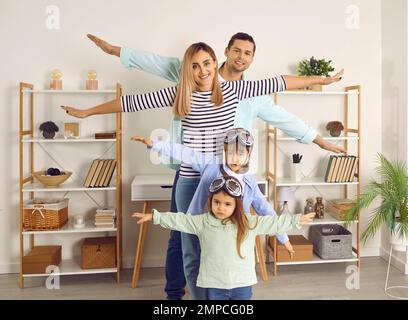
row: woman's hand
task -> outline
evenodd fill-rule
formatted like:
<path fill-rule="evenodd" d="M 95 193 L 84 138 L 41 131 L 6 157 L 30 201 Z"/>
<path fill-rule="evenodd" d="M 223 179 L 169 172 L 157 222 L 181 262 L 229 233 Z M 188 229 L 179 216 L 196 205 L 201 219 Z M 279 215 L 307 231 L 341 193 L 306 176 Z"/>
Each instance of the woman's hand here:
<path fill-rule="evenodd" d="M 304 214 L 306 215 L 301 215 L 301 217 L 299 221 L 300 226 L 301 225 L 305 225 L 309 224 L 313 222 L 313 218 L 315 217 L 315 212 L 311 212 L 313 213 Z"/>
<path fill-rule="evenodd" d="M 111 55 L 120 56 L 120 52 L 121 48 L 116 46 L 114 46 L 103 40 L 91 34 L 87 34 L 87 37 L 92 41 L 93 41 L 95 45 L 96 45 L 106 53 Z"/>
<path fill-rule="evenodd" d="M 291 261 L 293 258 L 293 256 L 295 252 L 292 245 L 291 245 L 290 241 L 287 241 L 284 245 L 290 256 Z"/>
<path fill-rule="evenodd" d="M 147 147 L 151 148 L 153 147 L 153 143 L 151 139 L 150 138 L 146 138 L 139 136 L 135 135 L 137 136 L 133 136 L 132 135 L 131 140 L 141 142 L 147 146 Z"/>
<path fill-rule="evenodd" d="M 328 85 L 335 82 L 339 82 L 342 78 L 343 72 L 344 74 L 344 69 L 342 69 L 342 70 L 333 76 L 331 77 L 326 77 L 321 79 L 321 85 Z"/>
<path fill-rule="evenodd" d="M 62 109 L 65 110 L 66 113 L 74 117 L 79 118 L 84 118 L 88 117 L 88 114 L 86 110 L 82 110 L 75 108 L 67 106 L 61 106 Z"/>
<path fill-rule="evenodd" d="M 153 218 L 153 214 L 151 213 L 146 213 L 134 212 L 132 215 L 132 217 L 140 218 L 139 219 L 137 222 L 137 224 L 140 224 L 151 221 Z"/>

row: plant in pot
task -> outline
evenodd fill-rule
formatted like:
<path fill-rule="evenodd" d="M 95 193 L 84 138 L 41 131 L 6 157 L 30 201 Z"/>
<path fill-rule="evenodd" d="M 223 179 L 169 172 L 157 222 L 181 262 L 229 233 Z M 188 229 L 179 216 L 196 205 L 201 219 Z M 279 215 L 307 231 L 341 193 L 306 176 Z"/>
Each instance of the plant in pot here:
<path fill-rule="evenodd" d="M 386 159 L 385 155 L 379 154 L 379 165 L 376 169 L 381 178 L 380 182 L 372 179 L 369 183 L 364 193 L 358 195 L 351 209 L 348 210 L 345 215 L 345 221 L 349 224 L 358 217 L 359 211 L 370 206 L 377 197 L 381 198 L 381 205 L 373 210 L 366 228 L 362 235 L 362 239 L 366 244 L 366 241 L 374 236 L 384 222 L 390 231 L 390 241 L 396 251 L 405 251 L 408 244 L 408 174 L 406 164 L 398 161 L 392 162 Z"/>
<path fill-rule="evenodd" d="M 298 63 L 298 76 L 308 76 L 329 77 L 329 72 L 334 71 L 334 68 L 330 65 L 332 61 L 331 60 L 327 61 L 324 59 L 317 59 L 312 56 L 310 59 L 305 59 Z M 314 85 L 305 89 L 317 91 L 322 91 L 322 85 Z"/>
<path fill-rule="evenodd" d="M 329 121 L 326 126 L 326 130 L 329 131 L 330 135 L 333 137 L 339 137 L 341 133 L 342 130 L 344 130 L 344 126 L 343 126 L 342 122 L 338 121 Z"/>

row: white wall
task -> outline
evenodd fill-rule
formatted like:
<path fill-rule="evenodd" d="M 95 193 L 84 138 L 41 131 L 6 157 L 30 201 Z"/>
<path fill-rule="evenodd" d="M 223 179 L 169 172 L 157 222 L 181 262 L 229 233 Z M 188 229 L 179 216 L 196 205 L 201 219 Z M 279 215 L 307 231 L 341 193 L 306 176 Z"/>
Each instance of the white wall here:
<path fill-rule="evenodd" d="M 257 0 L 250 2 L 239 0 L 233 2 L 209 0 L 204 2 L 173 0 L 140 1 L 120 0 L 115 2 L 83 1 L 1 0 L 0 5 L 0 38 L 5 45 L 0 52 L 1 69 L 0 88 L 0 101 L 3 111 L 0 121 L 1 147 L 4 151 L 0 165 L 0 272 L 16 271 L 19 251 L 18 216 L 18 82 L 23 81 L 34 83 L 37 88 L 46 87 L 51 69 L 61 68 L 66 88 L 78 88 L 82 83 L 88 68 L 95 68 L 98 72 L 101 88 L 110 88 L 117 80 L 122 83 L 126 92 L 143 92 L 169 86 L 169 82 L 138 72 L 129 72 L 122 67 L 117 58 L 108 56 L 99 51 L 85 36 L 89 31 L 114 43 L 156 52 L 169 56 L 181 56 L 188 45 L 197 41 L 205 41 L 214 47 L 220 60 L 225 46 L 230 36 L 239 30 L 253 34 L 258 46 L 255 60 L 248 75 L 253 79 L 283 73 L 293 73 L 293 65 L 300 60 L 312 56 L 331 58 L 336 68 L 346 68 L 342 85 L 361 84 L 363 89 L 362 182 L 367 182 L 373 168 L 376 153 L 381 151 L 382 132 L 381 103 L 381 4 L 379 0 L 368 0 L 352 1 L 360 10 L 360 28 L 355 30 L 346 29 L 346 21 L 349 15 L 345 12 L 351 1 L 301 0 Z M 153 128 L 168 128 L 170 111 L 152 111 L 124 115 L 123 174 L 124 257 L 127 265 L 133 260 L 137 233 L 134 220 L 128 217 L 132 210 L 141 209 L 141 204 L 131 204 L 129 184 L 135 174 L 168 173 L 167 168 L 151 165 L 143 147 L 130 142 L 129 137 L 134 134 L 148 135 Z M 143 266 L 163 266 L 168 232 L 155 227 L 149 229 Z M 61 15 L 61 28 L 57 30 L 48 30 L 45 25 L 46 15 L 45 11 L 48 4 L 58 5 Z M 314 110 L 290 109 L 309 122 L 314 122 L 319 116 L 319 107 Z M 380 240 L 377 236 L 365 248 L 367 254 L 378 254 Z M 78 107 L 86 107 L 91 102 L 77 100 Z M 259 174 L 264 172 L 264 164 L 259 163 Z M 55 109 L 53 116 L 64 119 Z M 262 130 L 265 125 L 258 121 L 256 125 Z M 315 151 L 317 147 L 311 146 L 310 151 Z M 340 86 L 331 86 L 333 90 Z M 323 124 L 318 123 L 319 130 Z"/>
<path fill-rule="evenodd" d="M 408 113 L 407 113 L 408 59 L 407 47 L 408 41 L 408 9 L 406 1 L 402 0 L 396 0 L 394 1 L 382 1 L 382 51 L 383 81 L 382 101 L 383 105 L 382 116 L 383 131 L 382 138 L 382 149 L 384 154 L 390 159 L 404 161 L 406 164 L 408 159 L 407 150 L 407 119 Z M 382 232 L 381 253 L 384 258 L 388 259 L 389 245 L 389 235 L 387 227 L 383 227 Z M 394 252 L 395 259 L 393 261 L 394 265 L 408 273 L 408 267 L 404 253 Z"/>

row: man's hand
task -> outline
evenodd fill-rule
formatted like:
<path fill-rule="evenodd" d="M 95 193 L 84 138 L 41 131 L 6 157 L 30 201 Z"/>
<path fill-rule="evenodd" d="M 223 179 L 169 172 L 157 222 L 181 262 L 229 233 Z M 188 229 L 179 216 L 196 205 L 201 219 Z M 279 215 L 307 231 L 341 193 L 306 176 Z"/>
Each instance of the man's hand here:
<path fill-rule="evenodd" d="M 116 55 L 114 56 L 120 57 L 120 52 L 121 48 L 117 46 L 114 46 L 103 40 L 91 34 L 87 34 L 87 37 L 92 41 L 106 53 L 112 55 Z"/>
<path fill-rule="evenodd" d="M 333 76 L 331 77 L 327 77 L 321 78 L 321 85 L 328 85 L 335 82 L 339 82 L 342 78 L 343 72 L 344 74 L 344 69 L 342 69 L 342 70 Z"/>
<path fill-rule="evenodd" d="M 151 148 L 153 147 L 153 143 L 151 139 L 150 138 L 146 138 L 139 136 L 133 136 L 132 135 L 131 140 L 141 142 L 147 146 L 147 147 Z"/>
<path fill-rule="evenodd" d="M 141 224 L 152 220 L 153 218 L 153 214 L 151 213 L 146 213 L 134 212 L 132 215 L 132 217 L 140 218 L 139 219 L 137 222 L 137 224 Z"/>
<path fill-rule="evenodd" d="M 84 118 L 88 117 L 88 114 L 86 110 L 82 110 L 75 108 L 67 106 L 61 106 L 62 109 L 65 110 L 66 113 L 72 116 L 79 118 Z"/>
<path fill-rule="evenodd" d="M 347 153 L 345 149 L 342 147 L 331 143 L 325 140 L 319 135 L 317 135 L 315 139 L 312 141 L 316 144 L 321 148 L 331 152 L 338 153 L 336 154 L 341 153 L 345 154 Z"/>

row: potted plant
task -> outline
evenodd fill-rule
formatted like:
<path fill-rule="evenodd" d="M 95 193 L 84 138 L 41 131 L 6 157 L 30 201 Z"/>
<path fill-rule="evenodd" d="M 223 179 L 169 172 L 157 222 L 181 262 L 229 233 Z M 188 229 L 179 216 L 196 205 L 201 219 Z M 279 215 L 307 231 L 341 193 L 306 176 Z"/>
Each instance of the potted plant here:
<path fill-rule="evenodd" d="M 408 244 L 408 176 L 406 164 L 397 161 L 393 162 L 389 161 L 383 155 L 379 154 L 379 160 L 380 164 L 376 169 L 381 177 L 381 181 L 372 180 L 368 185 L 364 193 L 359 195 L 351 208 L 345 213 L 345 220 L 348 224 L 357 218 L 360 210 L 368 207 L 378 197 L 382 198 L 380 206 L 374 209 L 370 218 L 369 223 L 362 235 L 362 239 L 364 243 L 370 238 L 374 236 L 384 222 L 390 231 L 390 241 L 394 249 L 400 251 L 405 251 Z"/>
<path fill-rule="evenodd" d="M 298 76 L 310 76 L 329 77 L 329 72 L 334 71 L 334 68 L 330 65 L 332 61 L 331 60 L 327 61 L 324 59 L 317 59 L 312 56 L 310 59 L 305 59 L 298 63 Z M 314 85 L 309 88 L 308 86 L 306 89 L 317 91 L 322 91 L 322 85 Z"/>
<path fill-rule="evenodd" d="M 330 135 L 333 137 L 339 137 L 341 133 L 342 130 L 344 130 L 344 126 L 343 126 L 342 122 L 338 121 L 329 121 L 326 126 L 326 130 L 329 131 Z"/>

